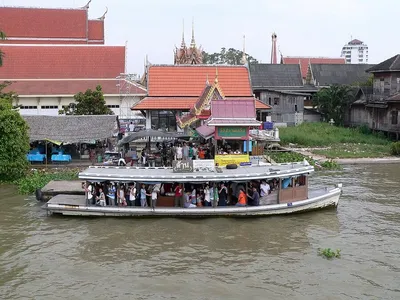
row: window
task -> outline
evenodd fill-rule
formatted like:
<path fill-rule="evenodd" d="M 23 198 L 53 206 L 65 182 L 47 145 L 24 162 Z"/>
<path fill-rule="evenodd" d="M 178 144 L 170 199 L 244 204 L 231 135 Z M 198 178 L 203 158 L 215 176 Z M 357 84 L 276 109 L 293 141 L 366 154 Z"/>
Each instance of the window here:
<path fill-rule="evenodd" d="M 274 98 L 274 105 L 279 105 L 279 98 Z"/>
<path fill-rule="evenodd" d="M 37 106 L 20 106 L 20 109 L 37 109 Z"/>
<path fill-rule="evenodd" d="M 391 111 L 391 124 L 393 125 L 397 125 L 398 123 L 398 112 L 397 110 L 395 111 Z"/>
<path fill-rule="evenodd" d="M 384 94 L 384 89 L 385 85 L 384 78 L 380 78 L 380 90 L 381 94 Z"/>
<path fill-rule="evenodd" d="M 170 111 L 152 111 L 151 114 L 151 122 L 152 128 L 156 130 L 161 129 L 169 131 L 176 131 L 176 117 L 174 113 Z"/>
<path fill-rule="evenodd" d="M 397 78 L 397 87 L 396 91 L 399 92 L 400 92 L 400 78 Z"/>
<path fill-rule="evenodd" d="M 41 109 L 58 109 L 58 106 L 41 106 Z"/>
<path fill-rule="evenodd" d="M 269 97 L 268 104 L 271 105 L 272 105 L 271 101 L 271 97 Z"/>
<path fill-rule="evenodd" d="M 298 112 L 298 107 L 296 103 L 295 108 L 295 112 Z"/>
<path fill-rule="evenodd" d="M 107 105 L 108 108 L 118 108 L 121 106 L 117 105 Z"/>

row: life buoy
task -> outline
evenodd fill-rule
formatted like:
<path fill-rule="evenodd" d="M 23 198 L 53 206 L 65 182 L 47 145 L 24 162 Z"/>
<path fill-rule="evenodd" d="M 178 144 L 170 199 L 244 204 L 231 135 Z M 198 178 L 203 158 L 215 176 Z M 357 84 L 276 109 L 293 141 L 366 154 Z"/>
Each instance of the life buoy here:
<path fill-rule="evenodd" d="M 35 194 L 36 200 L 38 201 L 42 201 L 43 199 L 43 195 L 41 189 L 36 189 Z"/>
<path fill-rule="evenodd" d="M 237 164 L 228 164 L 226 167 L 226 169 L 237 169 L 238 165 L 237 167 Z"/>

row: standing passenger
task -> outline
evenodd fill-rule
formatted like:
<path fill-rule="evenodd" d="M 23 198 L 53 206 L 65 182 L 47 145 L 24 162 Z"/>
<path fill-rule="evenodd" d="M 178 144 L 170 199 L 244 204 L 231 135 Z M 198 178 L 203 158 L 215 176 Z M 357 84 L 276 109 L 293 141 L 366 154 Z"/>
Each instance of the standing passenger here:
<path fill-rule="evenodd" d="M 211 202 L 210 191 L 209 185 L 207 184 L 204 190 L 204 198 L 205 206 L 211 206 Z"/>
<path fill-rule="evenodd" d="M 175 201 L 174 205 L 175 207 L 179 207 L 181 202 L 182 196 L 183 198 L 183 193 L 182 184 L 178 184 L 175 188 L 174 190 L 175 194 Z"/>
<path fill-rule="evenodd" d="M 224 184 L 225 183 L 221 183 L 221 185 L 218 194 L 219 194 L 219 198 L 218 205 L 221 206 L 226 206 L 227 198 L 227 193 L 228 195 L 227 188 Z"/>
<path fill-rule="evenodd" d="M 146 194 L 145 184 L 142 184 L 140 192 L 140 197 L 141 207 L 147 207 L 147 205 L 148 207 L 146 198 L 147 192 Z"/>
<path fill-rule="evenodd" d="M 137 194 L 136 183 L 134 183 L 132 187 L 131 185 L 130 191 L 130 195 L 129 199 L 130 203 L 130 206 L 135 206 L 136 194 Z"/>

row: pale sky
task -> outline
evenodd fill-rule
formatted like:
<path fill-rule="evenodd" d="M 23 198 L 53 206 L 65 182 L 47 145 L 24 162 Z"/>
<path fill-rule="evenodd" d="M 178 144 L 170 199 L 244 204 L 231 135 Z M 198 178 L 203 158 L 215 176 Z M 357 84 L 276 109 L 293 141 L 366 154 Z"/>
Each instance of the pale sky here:
<path fill-rule="evenodd" d="M 311 56 L 340 57 L 341 47 L 353 37 L 365 42 L 369 47 L 369 63 L 377 63 L 394 55 L 400 53 L 400 40 L 396 34 L 398 14 L 400 7 L 400 0 L 288 0 L 274 1 L 266 0 L 143 0 L 93 0 L 90 6 L 89 18 L 98 18 L 104 13 L 106 5 L 109 9 L 105 22 L 106 45 L 124 45 L 128 40 L 128 54 L 127 65 L 129 73 L 143 73 L 144 58 L 147 54 L 152 64 L 173 64 L 173 48 L 181 43 L 183 18 L 185 22 L 185 41 L 190 44 L 192 18 L 194 18 L 196 43 L 208 52 L 219 52 L 221 47 L 243 49 L 243 35 L 246 35 L 246 52 L 262 62 L 270 63 L 271 34 L 276 31 L 278 38 L 278 47 L 284 56 Z M 13 6 L 29 6 L 54 8 L 61 7 L 71 8 L 84 6 L 88 0 L 0 0 L 0 5 Z"/>

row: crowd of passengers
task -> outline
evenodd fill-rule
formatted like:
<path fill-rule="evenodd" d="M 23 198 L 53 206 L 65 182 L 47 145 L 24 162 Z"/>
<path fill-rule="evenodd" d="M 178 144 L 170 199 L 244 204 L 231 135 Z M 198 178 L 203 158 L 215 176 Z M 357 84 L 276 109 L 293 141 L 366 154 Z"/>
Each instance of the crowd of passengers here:
<path fill-rule="evenodd" d="M 141 153 L 140 162 L 143 165 L 148 165 L 148 160 L 152 158 L 152 154 L 159 154 L 163 166 L 172 166 L 172 160 L 190 160 L 209 159 L 213 159 L 215 155 L 215 150 L 207 144 L 197 144 L 189 142 L 189 143 L 184 142 L 182 143 L 169 144 L 164 142 L 165 143 L 156 143 L 156 151 L 153 153 L 146 148 L 143 149 Z M 223 146 L 218 148 L 217 154 L 221 155 L 230 154 L 242 154 L 237 148 L 233 149 L 230 145 L 226 144 Z"/>
<path fill-rule="evenodd" d="M 149 207 L 156 208 L 159 195 L 174 196 L 174 206 L 183 208 L 202 207 L 212 207 L 232 205 L 239 206 L 255 206 L 273 204 L 277 203 L 277 190 L 280 183 L 276 178 L 272 180 L 252 181 L 247 185 L 243 183 L 230 182 L 194 184 L 138 184 L 136 183 L 115 185 L 109 182 L 97 183 L 81 184 L 85 191 L 88 205 L 107 206 L 134 206 Z M 287 178 L 282 181 L 282 188 L 287 188 L 291 186 L 291 179 Z M 300 185 L 296 178 L 295 184 Z"/>

